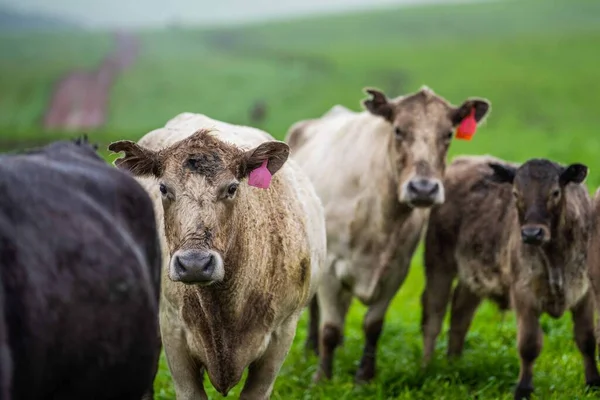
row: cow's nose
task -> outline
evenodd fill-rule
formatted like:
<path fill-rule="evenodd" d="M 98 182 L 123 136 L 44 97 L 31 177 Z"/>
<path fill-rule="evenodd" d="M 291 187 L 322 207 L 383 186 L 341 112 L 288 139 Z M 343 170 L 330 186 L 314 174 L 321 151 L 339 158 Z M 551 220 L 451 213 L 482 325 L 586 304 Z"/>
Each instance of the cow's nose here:
<path fill-rule="evenodd" d="M 433 180 L 425 179 L 414 179 L 408 182 L 408 190 L 414 195 L 419 198 L 431 198 L 435 196 L 439 192 L 440 186 L 438 182 Z"/>
<path fill-rule="evenodd" d="M 176 279 L 184 283 L 206 283 L 212 281 L 215 268 L 215 258 L 212 253 L 204 251 L 192 251 L 188 250 L 174 255 L 172 263 L 174 274 L 178 279 Z"/>
<path fill-rule="evenodd" d="M 523 242 L 529 244 L 539 244 L 543 241 L 544 237 L 544 230 L 540 227 L 536 226 L 534 227 L 523 227 L 521 230 L 521 237 Z"/>

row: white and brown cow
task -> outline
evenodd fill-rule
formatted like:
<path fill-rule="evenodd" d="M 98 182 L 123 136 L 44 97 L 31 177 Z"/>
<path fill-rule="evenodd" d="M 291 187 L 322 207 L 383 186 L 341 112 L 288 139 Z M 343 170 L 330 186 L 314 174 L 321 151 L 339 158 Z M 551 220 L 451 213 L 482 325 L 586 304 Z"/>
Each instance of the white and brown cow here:
<path fill-rule="evenodd" d="M 111 144 L 110 150 L 126 154 L 114 163 L 137 176 L 154 200 L 165 255 L 160 317 L 162 339 L 178 400 L 207 398 L 202 381 L 204 370 L 216 389 L 225 396 L 239 381 L 245 368 L 249 368 L 248 378 L 241 394 L 242 399 L 269 399 L 274 382 L 293 340 L 299 315 L 315 292 L 326 256 L 324 211 L 311 183 L 294 162 L 288 159 L 288 145 L 257 129 L 227 124 L 202 115 L 183 113 L 169 121 L 165 127 L 148 133 L 137 143 L 122 141 Z M 250 173 L 265 164 L 274 178 L 267 189 L 250 186 L 247 179 Z"/>
<path fill-rule="evenodd" d="M 311 305 L 311 319 L 308 346 L 319 346 L 321 367 L 314 378 L 331 377 L 334 350 L 342 342 L 345 317 L 353 296 L 369 307 L 363 326 L 366 339 L 363 356 L 356 377 L 357 381 L 368 381 L 375 376 L 376 344 L 381 332 L 385 313 L 392 299 L 406 277 L 411 259 L 431 206 L 444 202 L 444 188 L 442 184 L 447 152 L 457 126 L 469 116 L 479 124 L 489 112 L 490 104 L 487 100 L 471 98 L 456 108 L 427 87 L 415 93 L 389 100 L 381 91 L 368 89 L 371 98 L 362 102 L 367 111 L 354 112 L 337 104 L 320 118 L 298 122 L 291 127 L 286 140 L 291 147 L 292 156 L 309 176 L 324 205 L 327 225 L 328 267 L 318 291 L 318 308 L 314 301 Z M 316 311 L 320 311 L 320 329 L 317 325 Z"/>

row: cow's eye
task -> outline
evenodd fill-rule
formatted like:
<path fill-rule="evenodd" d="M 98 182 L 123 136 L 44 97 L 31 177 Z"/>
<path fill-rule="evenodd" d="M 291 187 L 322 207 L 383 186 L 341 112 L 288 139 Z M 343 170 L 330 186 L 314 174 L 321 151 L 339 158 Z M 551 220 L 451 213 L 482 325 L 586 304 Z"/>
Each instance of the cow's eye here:
<path fill-rule="evenodd" d="M 453 138 L 454 134 L 454 132 L 452 131 L 450 131 L 446 133 L 444 137 L 447 140 L 451 140 Z"/>
<path fill-rule="evenodd" d="M 396 139 L 402 139 L 404 137 L 404 133 L 399 127 L 395 127 L 395 129 L 394 130 Z"/>
<path fill-rule="evenodd" d="M 228 186 L 227 191 L 228 196 L 232 197 L 233 196 L 236 194 L 238 188 L 238 184 L 237 183 L 233 183 Z"/>
<path fill-rule="evenodd" d="M 559 189 L 555 189 L 552 193 L 553 198 L 557 199 L 560 195 L 560 191 Z"/>
<path fill-rule="evenodd" d="M 159 188 L 160 191 L 162 195 L 166 195 L 167 194 L 167 190 L 166 186 L 162 183 L 160 183 Z"/>

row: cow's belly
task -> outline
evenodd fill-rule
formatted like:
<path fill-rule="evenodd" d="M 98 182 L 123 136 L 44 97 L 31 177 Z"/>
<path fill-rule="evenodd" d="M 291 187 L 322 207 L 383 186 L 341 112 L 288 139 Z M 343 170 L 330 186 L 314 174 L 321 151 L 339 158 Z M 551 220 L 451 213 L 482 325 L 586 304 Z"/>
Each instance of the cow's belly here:
<path fill-rule="evenodd" d="M 391 236 L 382 236 L 382 240 L 376 241 L 363 242 L 359 239 L 352 240 L 348 234 L 350 230 L 346 229 L 346 234 L 336 236 L 328 235 L 328 256 L 336 277 L 342 284 L 349 291 L 365 305 L 372 305 L 380 300 L 394 295 L 405 277 L 415 248 L 419 241 L 421 229 L 424 220 L 421 214 L 415 214 L 403 224 L 399 238 L 394 244 L 390 243 Z M 349 247 L 351 242 L 357 243 L 355 248 Z M 391 247 L 391 253 L 387 253 Z"/>
<path fill-rule="evenodd" d="M 382 271 L 380 267 L 380 253 L 372 254 L 353 253 L 349 258 L 337 258 L 333 265 L 334 273 L 336 277 L 346 289 L 350 291 L 361 303 L 367 306 L 374 304 L 388 296 L 393 296 L 406 275 L 406 271 L 410 259 L 410 255 L 406 255 L 401 250 Z"/>
<path fill-rule="evenodd" d="M 469 288 L 474 293 L 481 297 L 503 297 L 508 296 L 510 284 L 509 279 L 504 275 L 502 267 L 498 265 L 489 265 L 482 263 L 478 260 L 458 257 L 458 272 L 459 280 Z"/>
<path fill-rule="evenodd" d="M 337 259 L 333 266 L 336 278 L 341 282 L 342 286 L 348 290 L 364 304 L 369 305 L 377 301 L 381 292 L 380 283 L 377 279 L 377 265 L 373 261 L 373 257 L 364 256 L 352 259 L 342 258 Z"/>

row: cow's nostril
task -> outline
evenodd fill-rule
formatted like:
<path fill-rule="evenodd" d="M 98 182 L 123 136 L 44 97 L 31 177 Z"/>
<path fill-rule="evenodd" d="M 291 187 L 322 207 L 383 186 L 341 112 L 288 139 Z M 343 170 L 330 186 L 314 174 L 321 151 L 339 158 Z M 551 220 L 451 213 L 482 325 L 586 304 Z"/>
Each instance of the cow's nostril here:
<path fill-rule="evenodd" d="M 526 227 L 521 230 L 521 236 L 523 241 L 527 243 L 530 243 L 539 242 L 543 240 L 545 235 L 543 229 L 540 227 Z"/>
<path fill-rule="evenodd" d="M 186 272 L 186 268 L 184 264 L 179 256 L 176 256 L 175 259 L 175 265 L 178 271 L 179 270 L 181 272 Z"/>
<path fill-rule="evenodd" d="M 214 268 L 214 256 L 211 254 L 206 255 L 208 256 L 203 257 L 203 258 L 200 262 L 200 266 L 203 272 L 206 273 L 212 273 L 212 269 Z"/>
<path fill-rule="evenodd" d="M 430 183 L 430 187 L 429 194 L 432 195 L 438 192 L 439 190 L 439 184 L 436 182 L 432 182 L 434 183 Z"/>
<path fill-rule="evenodd" d="M 418 192 L 418 190 L 414 181 L 410 181 L 407 186 L 408 189 L 412 192 Z"/>

